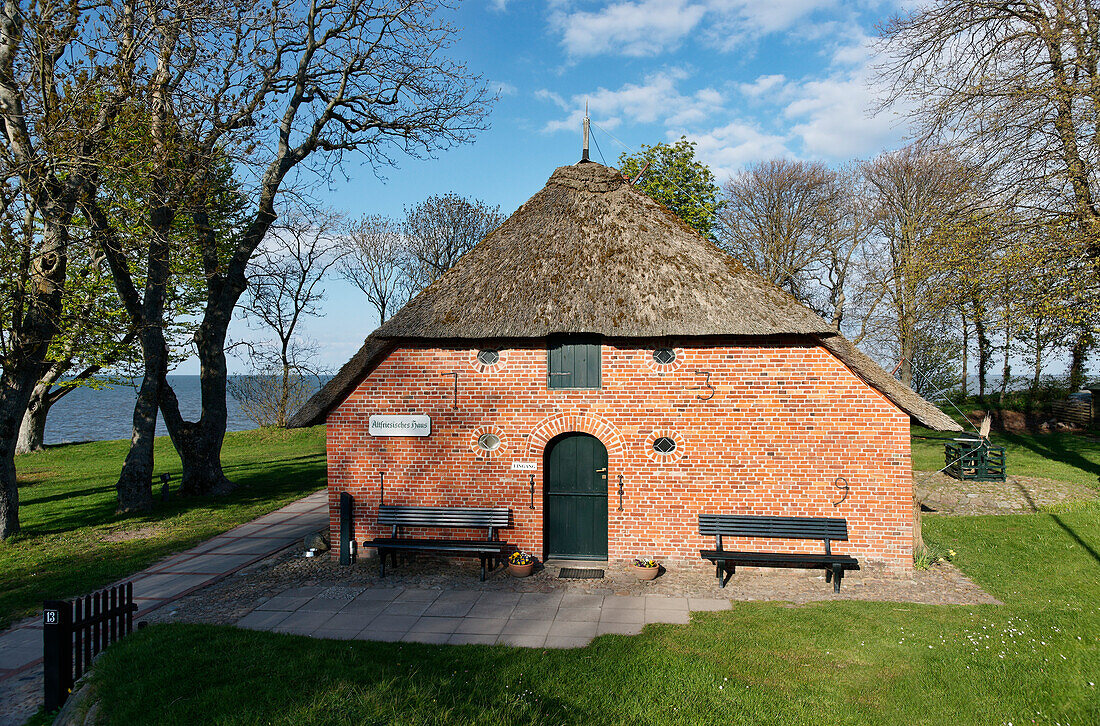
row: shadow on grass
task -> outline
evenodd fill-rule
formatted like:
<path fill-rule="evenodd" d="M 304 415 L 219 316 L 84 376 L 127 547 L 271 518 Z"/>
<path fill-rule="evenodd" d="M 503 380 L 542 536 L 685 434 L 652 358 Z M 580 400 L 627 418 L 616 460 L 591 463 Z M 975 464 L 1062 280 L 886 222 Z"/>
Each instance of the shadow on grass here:
<path fill-rule="evenodd" d="M 1067 448 L 1067 436 L 1054 434 L 1028 436 L 1006 433 L 998 435 L 1013 445 L 1028 449 L 1041 457 L 1061 462 L 1100 477 L 1100 463 L 1088 459 L 1079 452 L 1085 442 L 1080 436 L 1073 436 L 1074 449 Z M 1090 446 L 1088 448 L 1100 458 L 1100 447 Z"/>
<path fill-rule="evenodd" d="M 1051 519 L 1081 547 L 1086 551 L 1097 564 L 1100 564 L 1100 554 L 1087 542 L 1078 535 L 1076 531 L 1072 528 L 1057 514 L 1051 514 Z"/>

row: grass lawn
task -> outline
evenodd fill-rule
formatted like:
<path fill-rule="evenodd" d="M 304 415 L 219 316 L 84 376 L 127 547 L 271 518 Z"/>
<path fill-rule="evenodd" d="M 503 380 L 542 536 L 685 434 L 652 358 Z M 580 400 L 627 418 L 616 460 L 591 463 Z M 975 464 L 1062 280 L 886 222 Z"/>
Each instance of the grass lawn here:
<path fill-rule="evenodd" d="M 1082 484 L 1098 489 L 1100 476 L 1100 436 L 1058 433 L 1036 435 L 1026 434 L 992 433 L 991 438 L 994 444 L 1005 447 L 1008 473 L 1014 475 L 1045 478 Z M 936 471 L 945 465 L 943 439 L 958 435 L 947 432 L 937 432 L 917 426 L 912 426 L 912 464 L 915 471 Z M 937 437 L 932 440 L 916 437 Z"/>
<path fill-rule="evenodd" d="M 227 476 L 240 485 L 237 491 L 223 498 L 182 499 L 174 496 L 172 502 L 141 516 L 117 517 L 114 486 L 128 448 L 129 441 L 108 441 L 51 447 L 43 452 L 15 457 L 20 484 L 22 532 L 18 537 L 0 544 L 0 628 L 40 607 L 43 600 L 83 594 L 140 570 L 159 559 L 243 523 L 325 486 L 324 427 L 300 430 L 259 430 L 227 434 L 222 458 Z M 167 436 L 156 439 L 156 473 L 169 472 L 178 485 L 181 464 Z M 141 531 L 141 538 L 126 539 L 128 531 Z"/>
<path fill-rule="evenodd" d="M 836 602 L 793 607 L 775 603 L 736 603 L 731 612 L 698 614 L 689 626 L 651 626 L 637 637 L 603 636 L 587 648 L 561 651 L 481 646 L 441 646 L 316 640 L 212 626 L 166 625 L 151 627 L 111 648 L 97 666 L 95 680 L 107 724 L 351 724 L 772 723 L 995 724 L 1100 723 L 1100 505 L 1088 503 L 1058 514 L 926 519 L 926 535 L 957 551 L 956 563 L 1006 604 L 1002 606 L 920 606 L 907 604 Z"/>

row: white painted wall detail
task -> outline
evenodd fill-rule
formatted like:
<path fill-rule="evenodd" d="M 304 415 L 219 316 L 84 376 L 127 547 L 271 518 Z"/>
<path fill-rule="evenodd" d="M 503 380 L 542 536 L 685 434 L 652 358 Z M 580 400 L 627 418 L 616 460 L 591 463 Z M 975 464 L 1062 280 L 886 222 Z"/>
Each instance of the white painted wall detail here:
<path fill-rule="evenodd" d="M 368 429 L 369 435 L 377 437 L 425 437 L 431 434 L 431 418 L 427 415 L 370 415 Z"/>

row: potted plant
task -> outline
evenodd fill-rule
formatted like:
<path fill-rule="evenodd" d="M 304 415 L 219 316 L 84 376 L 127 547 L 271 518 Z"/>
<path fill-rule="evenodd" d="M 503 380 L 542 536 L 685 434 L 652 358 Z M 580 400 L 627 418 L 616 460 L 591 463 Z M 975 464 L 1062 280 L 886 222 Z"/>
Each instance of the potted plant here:
<path fill-rule="evenodd" d="M 513 552 L 508 558 L 507 563 L 507 569 L 509 574 L 514 577 L 526 577 L 531 575 L 536 562 L 535 557 L 529 553 L 522 551 Z"/>
<path fill-rule="evenodd" d="M 643 558 L 635 558 L 632 563 L 632 567 L 639 580 L 647 581 L 652 580 L 657 577 L 659 570 L 659 563 L 655 560 Z"/>

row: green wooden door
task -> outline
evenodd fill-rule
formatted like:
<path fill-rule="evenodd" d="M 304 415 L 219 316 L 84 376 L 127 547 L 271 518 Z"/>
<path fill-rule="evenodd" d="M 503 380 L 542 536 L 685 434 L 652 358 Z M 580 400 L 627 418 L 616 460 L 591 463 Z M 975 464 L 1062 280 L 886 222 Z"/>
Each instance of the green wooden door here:
<path fill-rule="evenodd" d="M 553 441 L 546 457 L 546 475 L 545 536 L 548 557 L 604 560 L 607 556 L 607 519 L 608 513 L 607 490 L 607 450 L 599 440 L 591 435 L 578 433 L 565 435 Z"/>

